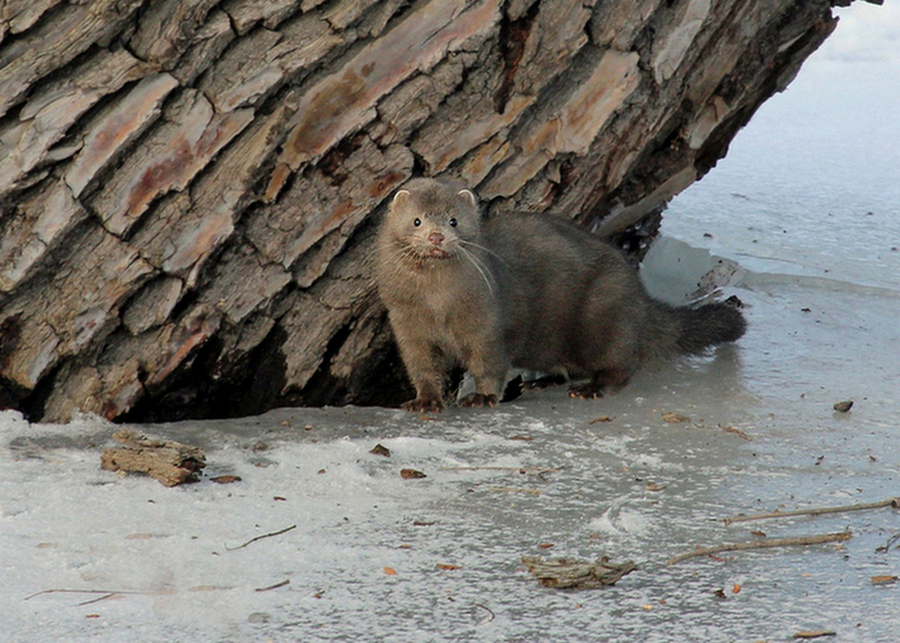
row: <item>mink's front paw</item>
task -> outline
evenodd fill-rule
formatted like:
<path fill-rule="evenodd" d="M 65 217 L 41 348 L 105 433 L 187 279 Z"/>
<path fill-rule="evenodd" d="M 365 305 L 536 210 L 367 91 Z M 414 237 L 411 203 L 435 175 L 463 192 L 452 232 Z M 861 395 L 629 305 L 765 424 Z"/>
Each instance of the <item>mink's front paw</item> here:
<path fill-rule="evenodd" d="M 434 398 L 420 398 L 418 397 L 402 404 L 402 408 L 410 412 L 421 413 L 438 413 L 442 411 L 443 407 L 443 403 L 440 399 Z"/>
<path fill-rule="evenodd" d="M 497 396 L 492 394 L 486 395 L 478 393 L 474 393 L 469 395 L 468 395 L 460 401 L 460 405 L 467 408 L 472 408 L 493 407 L 497 406 L 498 402 Z"/>

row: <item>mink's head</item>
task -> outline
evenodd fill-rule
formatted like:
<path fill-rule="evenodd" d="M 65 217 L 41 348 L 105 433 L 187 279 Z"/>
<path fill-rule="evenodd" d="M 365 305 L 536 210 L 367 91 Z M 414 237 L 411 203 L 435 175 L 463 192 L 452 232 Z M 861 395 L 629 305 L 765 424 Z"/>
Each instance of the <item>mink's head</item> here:
<path fill-rule="evenodd" d="M 474 194 L 470 191 L 450 183 L 431 179 L 414 179 L 397 191 L 393 198 L 387 215 L 382 225 L 381 235 L 383 240 L 393 246 L 403 255 L 420 263 L 459 259 L 467 253 L 466 243 L 480 243 L 480 215 Z"/>

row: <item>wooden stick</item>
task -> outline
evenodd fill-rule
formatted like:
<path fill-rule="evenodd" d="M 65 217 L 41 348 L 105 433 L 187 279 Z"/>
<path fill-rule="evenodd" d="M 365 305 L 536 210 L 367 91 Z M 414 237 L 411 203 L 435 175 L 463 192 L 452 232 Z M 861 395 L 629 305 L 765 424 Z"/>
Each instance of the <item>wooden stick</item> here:
<path fill-rule="evenodd" d="M 887 553 L 891 548 L 900 538 L 900 532 L 899 532 L 892 535 L 888 540 L 884 546 L 877 547 L 875 551 L 878 553 Z"/>
<path fill-rule="evenodd" d="M 269 586 L 255 589 L 256 592 L 263 592 L 272 590 L 280 588 L 286 586 L 290 584 L 290 578 L 280 582 Z"/>
<path fill-rule="evenodd" d="M 542 490 L 536 489 L 523 488 L 505 487 L 490 487 L 490 491 L 498 492 L 517 493 L 522 493 L 534 495 L 540 495 Z"/>
<path fill-rule="evenodd" d="M 550 473 L 559 472 L 561 468 L 518 467 L 491 466 L 458 466 L 454 467 L 441 467 L 439 471 L 508 471 L 532 473 Z"/>
<path fill-rule="evenodd" d="M 292 530 L 298 526 L 296 524 L 278 531 L 265 534 L 255 537 L 247 541 L 238 547 L 230 548 L 226 545 L 225 548 L 228 551 L 233 551 L 244 548 L 257 541 L 263 539 L 280 535 Z"/>
<path fill-rule="evenodd" d="M 686 553 L 677 555 L 669 560 L 667 564 L 672 565 L 691 558 L 726 552 L 789 546 L 811 545 L 849 540 L 852 535 L 849 531 L 821 535 L 760 540 L 722 545 L 696 549 Z"/>
<path fill-rule="evenodd" d="M 100 602 L 107 599 L 111 598 L 117 595 L 114 593 L 108 593 L 101 596 L 82 602 L 78 604 L 79 607 L 88 605 Z"/>
<path fill-rule="evenodd" d="M 100 594 L 105 596 L 82 603 L 82 605 L 103 600 L 112 596 L 121 595 L 160 595 L 173 593 L 168 591 L 151 591 L 129 590 L 102 590 L 80 589 L 50 589 L 37 592 L 26 597 L 22 600 L 27 601 L 42 595 L 60 593 L 83 594 Z"/>
<path fill-rule="evenodd" d="M 774 511 L 769 513 L 749 515 L 740 515 L 723 519 L 724 524 L 729 525 L 733 523 L 774 518 L 788 517 L 804 515 L 808 515 L 812 516 L 833 513 L 838 513 L 879 508 L 890 506 L 896 508 L 900 508 L 900 497 L 896 497 L 876 502 L 832 507 L 785 511 Z"/>

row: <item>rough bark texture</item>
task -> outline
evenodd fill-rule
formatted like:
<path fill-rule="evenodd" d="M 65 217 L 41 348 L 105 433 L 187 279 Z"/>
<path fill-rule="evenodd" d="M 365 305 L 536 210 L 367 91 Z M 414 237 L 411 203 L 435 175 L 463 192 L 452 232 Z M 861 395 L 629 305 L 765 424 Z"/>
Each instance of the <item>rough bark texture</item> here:
<path fill-rule="evenodd" d="M 731 139 L 766 98 L 783 88 L 834 27 L 829 0 L 387 0 L 159 0 L 5 0 L 0 15 L 0 402 L 46 420 L 66 420 L 77 408 L 114 418 L 157 419 L 254 413 L 278 404 L 389 403 L 409 394 L 386 321 L 372 286 L 368 259 L 375 230 L 390 192 L 413 175 L 459 176 L 480 193 L 494 214 L 518 208 L 558 211 L 623 242 L 646 235 L 667 200 L 701 176 L 723 156 Z"/>

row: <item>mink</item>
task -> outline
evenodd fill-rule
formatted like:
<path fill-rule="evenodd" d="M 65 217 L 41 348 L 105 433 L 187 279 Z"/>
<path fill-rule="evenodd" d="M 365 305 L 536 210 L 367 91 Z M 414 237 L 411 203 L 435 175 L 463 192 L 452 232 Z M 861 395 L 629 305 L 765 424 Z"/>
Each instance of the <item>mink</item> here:
<path fill-rule="evenodd" d="M 649 297 L 635 269 L 619 250 L 561 216 L 539 213 L 516 213 L 483 218 L 474 193 L 458 184 L 432 179 L 413 179 L 395 193 L 377 239 L 376 283 L 416 396 L 402 406 L 413 412 L 439 411 L 444 407 L 443 392 L 446 377 L 454 366 L 463 366 L 474 378 L 476 391 L 459 402 L 464 407 L 496 406 L 511 367 L 591 379 L 570 391 L 574 397 L 593 397 L 624 387 L 641 364 L 652 357 L 702 353 L 709 347 L 739 339 L 747 327 L 741 311 L 729 303 L 710 303 L 697 307 L 676 307 Z"/>

